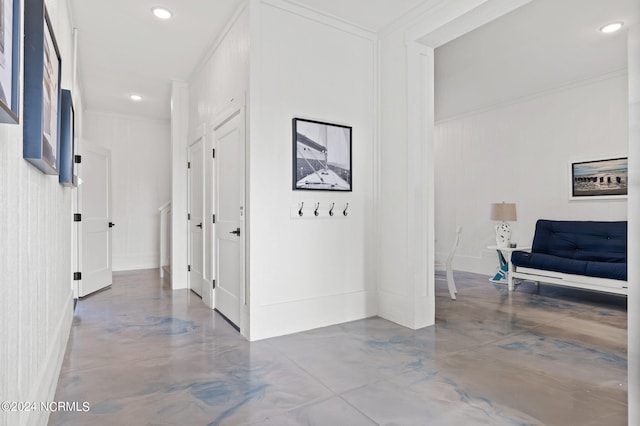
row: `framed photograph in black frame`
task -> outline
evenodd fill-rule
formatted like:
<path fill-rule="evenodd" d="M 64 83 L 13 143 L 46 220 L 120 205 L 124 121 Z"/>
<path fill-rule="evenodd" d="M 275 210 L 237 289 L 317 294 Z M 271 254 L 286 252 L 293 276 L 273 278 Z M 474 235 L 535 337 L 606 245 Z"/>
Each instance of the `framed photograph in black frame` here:
<path fill-rule="evenodd" d="M 25 0 L 24 7 L 24 66 L 23 157 L 45 174 L 58 174 L 59 160 L 59 144 L 61 61 L 60 54 L 51 23 L 43 0 Z"/>
<path fill-rule="evenodd" d="M 74 186 L 74 154 L 75 150 L 74 143 L 74 110 L 73 106 L 72 95 L 70 90 L 62 89 L 61 93 L 60 114 L 61 119 L 60 124 L 59 177 L 59 182 L 64 186 Z"/>
<path fill-rule="evenodd" d="M 302 190 L 352 191 L 352 127 L 348 126 L 298 118 L 293 118 L 293 190 Z"/>
<path fill-rule="evenodd" d="M 569 168 L 570 172 L 570 200 L 583 200 L 606 199 L 627 198 L 628 192 L 628 157 L 615 157 L 595 160 L 570 162 Z"/>

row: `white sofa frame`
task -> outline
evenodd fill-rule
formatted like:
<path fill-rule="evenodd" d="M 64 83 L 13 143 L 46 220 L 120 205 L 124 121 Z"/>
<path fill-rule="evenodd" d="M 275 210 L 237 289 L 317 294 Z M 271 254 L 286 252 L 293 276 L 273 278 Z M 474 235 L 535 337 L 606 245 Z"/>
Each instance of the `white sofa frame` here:
<path fill-rule="evenodd" d="M 513 266 L 512 278 L 516 284 L 516 280 L 526 281 L 534 281 L 537 285 L 541 282 L 562 286 L 623 295 L 628 295 L 628 285 L 627 281 L 570 274 L 563 273 L 552 271 L 523 267 Z"/>

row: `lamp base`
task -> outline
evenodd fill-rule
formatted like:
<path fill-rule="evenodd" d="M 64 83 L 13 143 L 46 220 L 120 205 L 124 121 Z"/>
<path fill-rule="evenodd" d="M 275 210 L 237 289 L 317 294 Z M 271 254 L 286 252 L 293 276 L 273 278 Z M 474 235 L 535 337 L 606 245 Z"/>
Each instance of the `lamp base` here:
<path fill-rule="evenodd" d="M 498 247 L 502 247 L 507 248 L 510 246 L 510 239 L 512 234 L 512 230 L 510 225 L 506 222 L 502 222 L 501 224 L 495 226 L 496 238 L 496 243 Z"/>

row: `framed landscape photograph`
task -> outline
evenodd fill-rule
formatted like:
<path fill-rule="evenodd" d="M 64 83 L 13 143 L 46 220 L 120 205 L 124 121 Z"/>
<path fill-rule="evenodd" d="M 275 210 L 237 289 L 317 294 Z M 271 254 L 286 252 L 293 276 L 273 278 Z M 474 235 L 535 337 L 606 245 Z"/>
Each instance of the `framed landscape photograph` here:
<path fill-rule="evenodd" d="M 61 106 L 60 117 L 61 115 L 60 129 L 59 182 L 64 186 L 74 186 L 74 137 L 74 111 L 71 91 L 63 89 L 61 92 Z"/>
<path fill-rule="evenodd" d="M 348 126 L 298 118 L 293 118 L 293 190 L 302 190 L 352 191 L 352 128 Z"/>
<path fill-rule="evenodd" d="M 59 144 L 61 61 L 60 54 L 51 23 L 44 4 L 43 0 L 25 0 L 25 29 L 24 42 L 25 46 L 24 71 L 24 138 L 23 157 L 45 174 L 58 174 L 59 162 Z"/>
<path fill-rule="evenodd" d="M 19 79 L 20 45 L 20 0 L 0 0 L 0 123 L 18 124 L 19 118 Z"/>
<path fill-rule="evenodd" d="M 571 189 L 570 198 L 576 200 L 583 199 L 626 198 L 628 193 L 628 157 L 617 157 L 608 159 L 577 162 L 570 163 L 571 183 Z"/>

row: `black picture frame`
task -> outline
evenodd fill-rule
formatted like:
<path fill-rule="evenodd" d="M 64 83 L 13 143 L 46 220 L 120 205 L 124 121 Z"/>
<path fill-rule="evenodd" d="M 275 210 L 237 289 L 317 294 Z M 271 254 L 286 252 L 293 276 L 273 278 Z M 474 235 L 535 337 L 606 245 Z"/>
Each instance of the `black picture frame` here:
<path fill-rule="evenodd" d="M 20 87 L 19 83 L 20 63 L 20 41 L 21 37 L 20 24 L 20 0 L 0 0 L 0 123 L 13 124 L 19 123 L 19 117 Z"/>
<path fill-rule="evenodd" d="M 74 177 L 75 153 L 75 131 L 74 120 L 75 116 L 71 91 L 64 89 L 61 92 L 60 128 L 59 182 L 64 186 L 75 186 L 76 183 Z"/>
<path fill-rule="evenodd" d="M 61 58 L 51 22 L 43 0 L 25 0 L 24 7 L 24 100 L 23 123 L 23 157 L 41 171 L 46 174 L 57 175 L 59 170 L 60 108 Z"/>
<path fill-rule="evenodd" d="M 300 118 L 292 118 L 293 152 L 292 183 L 293 190 L 331 191 L 352 192 L 352 127 L 338 124 Z"/>
<path fill-rule="evenodd" d="M 575 200 L 626 198 L 628 194 L 628 157 L 615 157 L 588 161 L 570 162 L 570 199 Z"/>

